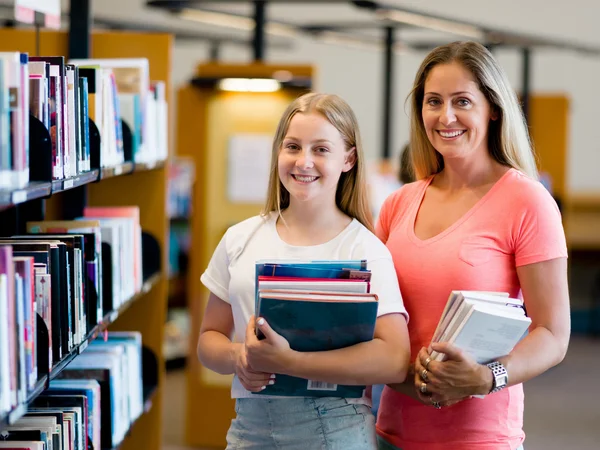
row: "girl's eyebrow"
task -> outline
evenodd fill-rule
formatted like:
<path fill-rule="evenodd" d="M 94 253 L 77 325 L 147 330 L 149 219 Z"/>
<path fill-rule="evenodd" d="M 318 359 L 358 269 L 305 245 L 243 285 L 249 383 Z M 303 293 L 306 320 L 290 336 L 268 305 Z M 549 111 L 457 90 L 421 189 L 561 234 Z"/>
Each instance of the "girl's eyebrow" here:
<path fill-rule="evenodd" d="M 326 139 L 317 139 L 315 140 L 314 140 L 310 143 L 327 143 L 332 144 L 332 142 Z M 287 136 L 283 139 L 286 140 L 290 140 L 299 141 L 301 140 L 297 138 L 292 136 Z"/>

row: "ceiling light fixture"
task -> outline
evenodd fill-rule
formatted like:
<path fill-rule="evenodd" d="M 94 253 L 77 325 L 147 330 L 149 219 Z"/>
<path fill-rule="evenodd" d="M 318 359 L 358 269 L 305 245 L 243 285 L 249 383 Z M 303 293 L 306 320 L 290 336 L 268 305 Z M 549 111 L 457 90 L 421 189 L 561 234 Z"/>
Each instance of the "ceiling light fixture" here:
<path fill-rule="evenodd" d="M 184 8 L 176 14 L 179 18 L 209 25 L 213 25 L 245 31 L 252 31 L 255 27 L 255 23 L 254 19 L 247 17 L 237 16 L 229 14 L 210 11 L 199 10 L 190 8 Z M 265 27 L 266 33 L 273 35 L 287 37 L 296 37 L 299 33 L 292 27 L 287 25 L 276 23 L 267 23 Z"/>
<path fill-rule="evenodd" d="M 375 11 L 376 17 L 381 20 L 389 20 L 395 22 L 409 24 L 415 26 L 472 38 L 478 40 L 483 40 L 485 37 L 485 32 L 479 28 L 471 25 L 457 23 L 450 20 L 439 19 L 420 14 L 410 12 L 395 10 L 380 8 Z"/>
<path fill-rule="evenodd" d="M 274 92 L 280 89 L 281 85 L 280 82 L 274 79 L 258 78 L 226 78 L 218 81 L 218 88 L 223 91 L 246 92 Z"/>

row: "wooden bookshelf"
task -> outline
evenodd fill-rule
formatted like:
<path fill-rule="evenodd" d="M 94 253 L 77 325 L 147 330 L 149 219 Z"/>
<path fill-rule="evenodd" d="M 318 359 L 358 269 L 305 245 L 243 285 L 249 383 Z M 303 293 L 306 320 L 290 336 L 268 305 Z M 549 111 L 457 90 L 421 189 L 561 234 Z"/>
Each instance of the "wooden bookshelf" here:
<path fill-rule="evenodd" d="M 160 271 L 151 278 L 152 283 L 131 301 L 109 318 L 109 330 L 141 331 L 143 344 L 156 356 L 158 368 L 157 386 L 148 395 L 145 414 L 133 426 L 120 448 L 124 450 L 152 449 L 159 450 L 162 446 L 162 402 L 165 371 L 162 351 L 167 295 L 168 218 L 166 209 L 167 199 L 167 169 L 165 164 L 137 165 L 127 163 L 115 168 L 105 168 L 61 182 L 33 184 L 17 194 L 0 192 L 0 211 L 13 205 L 50 196 L 45 202 L 45 220 L 63 219 L 65 209 L 73 199 L 73 191 L 82 192 L 75 188 L 87 189 L 83 195 L 78 194 L 88 206 L 122 206 L 137 205 L 140 209 L 140 223 L 143 230 L 155 237 L 160 249 Z M 170 73 L 173 36 L 166 34 L 117 32 L 93 32 L 91 58 L 133 58 L 144 57 L 149 59 L 151 80 L 163 80 L 167 87 L 167 102 L 170 98 Z M 36 56 L 36 38 L 34 30 L 20 29 L 0 29 L 0 51 L 20 51 Z M 68 33 L 60 31 L 41 31 L 39 55 L 68 56 Z"/>
<path fill-rule="evenodd" d="M 241 65 L 200 64 L 197 69 L 197 79 L 178 90 L 177 138 L 176 155 L 192 157 L 195 163 L 196 171 L 191 222 L 192 249 L 188 269 L 188 303 L 191 317 L 190 352 L 186 368 L 187 373 L 186 440 L 189 445 L 219 448 L 225 448 L 225 436 L 231 420 L 235 415 L 230 393 L 231 376 L 220 376 L 201 366 L 195 352 L 200 325 L 208 293 L 199 280 L 218 242 L 228 227 L 260 212 L 261 204 L 232 203 L 227 196 L 227 143 L 230 135 L 236 133 L 266 133 L 273 135 L 281 114 L 291 101 L 306 90 L 295 88 L 286 88 L 270 93 L 239 93 L 218 91 L 211 80 L 229 77 L 270 78 L 276 71 L 287 71 L 295 77 L 311 80 L 315 76 L 311 66 L 273 65 L 263 64 Z M 198 78 L 206 80 L 206 83 L 198 82 Z"/>

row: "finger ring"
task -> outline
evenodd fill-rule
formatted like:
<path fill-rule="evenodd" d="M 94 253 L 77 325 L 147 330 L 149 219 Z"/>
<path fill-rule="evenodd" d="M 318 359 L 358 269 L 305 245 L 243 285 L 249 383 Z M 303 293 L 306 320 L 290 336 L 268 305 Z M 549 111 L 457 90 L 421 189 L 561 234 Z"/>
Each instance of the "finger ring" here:
<path fill-rule="evenodd" d="M 432 404 L 436 409 L 440 409 L 442 408 L 441 404 L 437 401 L 433 401 L 432 399 Z"/>
<path fill-rule="evenodd" d="M 428 393 L 427 388 L 427 384 L 423 382 L 422 382 L 420 386 L 420 389 L 421 393 L 426 394 Z"/>
<path fill-rule="evenodd" d="M 428 380 L 428 371 L 427 369 L 423 369 L 421 372 L 421 377 L 426 383 Z"/>
<path fill-rule="evenodd" d="M 425 361 L 424 366 L 426 370 L 429 370 L 429 367 L 428 367 L 431 361 L 432 361 L 430 357 L 427 357 Z"/>

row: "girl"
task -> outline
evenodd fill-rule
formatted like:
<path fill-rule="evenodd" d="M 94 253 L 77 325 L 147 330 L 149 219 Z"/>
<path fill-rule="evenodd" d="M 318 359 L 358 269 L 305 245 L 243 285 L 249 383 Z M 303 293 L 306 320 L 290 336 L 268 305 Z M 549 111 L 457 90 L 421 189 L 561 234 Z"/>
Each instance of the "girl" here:
<path fill-rule="evenodd" d="M 367 395 L 357 399 L 332 398 L 272 397 L 254 394 L 269 384 L 277 383 L 277 373 L 331 383 L 362 385 L 401 382 L 405 379 L 409 361 L 407 318 L 390 253 L 373 233 L 366 191 L 363 155 L 356 118 L 350 107 L 338 96 L 312 93 L 296 99 L 283 114 L 274 138 L 268 197 L 262 214 L 244 221 L 227 230 L 200 281 L 211 291 L 201 327 L 197 355 L 204 366 L 221 374 L 234 374 L 232 397 L 236 399 L 236 415 L 227 434 L 227 449 L 276 449 L 376 449 L 374 421 Z M 372 273 L 371 291 L 379 296 L 378 317 L 373 340 L 339 350 L 301 353 L 291 350 L 286 340 L 271 329 L 264 319 L 254 320 L 255 278 L 255 262 L 262 259 L 292 259 L 333 260 L 366 259 Z M 257 325 L 266 337 L 259 342 L 254 335 Z"/>

